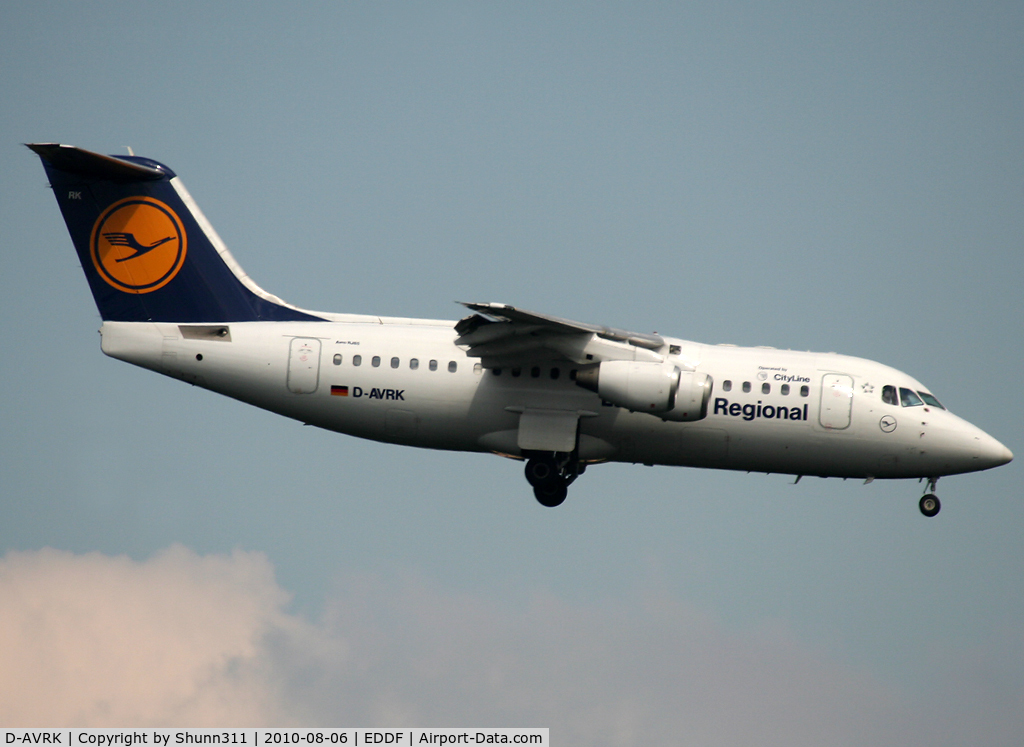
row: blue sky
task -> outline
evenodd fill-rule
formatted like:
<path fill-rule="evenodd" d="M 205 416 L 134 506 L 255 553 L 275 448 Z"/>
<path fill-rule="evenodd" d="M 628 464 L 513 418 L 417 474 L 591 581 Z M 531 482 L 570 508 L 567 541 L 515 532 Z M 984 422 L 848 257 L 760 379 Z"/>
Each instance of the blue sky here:
<path fill-rule="evenodd" d="M 0 26 L 0 303 L 4 349 L 0 420 L 0 596 L 25 655 L 0 667 L 0 723 L 222 723 L 549 726 L 560 744 L 702 743 L 857 744 L 1009 744 L 1024 728 L 1024 509 L 1016 462 L 991 472 L 941 480 L 942 514 L 931 522 L 917 514 L 917 483 L 837 481 L 607 464 L 587 472 L 557 512 L 537 507 L 516 463 L 486 456 L 419 451 L 320 432 L 106 358 L 98 350 L 99 318 L 37 158 L 19 143 L 59 140 L 102 152 L 146 154 L 175 169 L 247 272 L 268 290 L 303 308 L 456 319 L 456 301 L 499 301 L 575 319 L 696 340 L 841 352 L 882 361 L 921 379 L 951 408 L 1020 454 L 1024 166 L 1024 11 L 1019 4 L 514 4 L 32 4 L 4 9 Z M 107 676 L 76 680 L 59 663 L 100 656 Z M 145 694 L 123 685 L 153 650 Z M 175 669 L 159 654 L 179 650 Z"/>

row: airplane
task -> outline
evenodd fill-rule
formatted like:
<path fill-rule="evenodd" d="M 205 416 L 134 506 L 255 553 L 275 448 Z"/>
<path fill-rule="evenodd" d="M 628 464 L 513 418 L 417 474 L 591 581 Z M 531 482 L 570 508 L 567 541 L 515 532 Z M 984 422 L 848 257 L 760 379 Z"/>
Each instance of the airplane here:
<path fill-rule="evenodd" d="M 27 144 L 41 159 L 102 318 L 101 349 L 107 355 L 321 428 L 368 439 L 423 448 L 491 453 L 525 462 L 525 476 L 541 506 L 556 507 L 566 499 L 568 488 L 591 464 L 622 462 L 736 470 L 865 480 L 911 478 L 926 482 L 918 509 L 927 517 L 938 515 L 941 505 L 935 491 L 939 477 L 994 468 L 1012 461 L 1011 451 L 982 430 L 948 411 L 924 384 L 896 369 L 865 359 L 836 354 L 708 344 L 569 320 L 498 303 L 463 303 L 471 313 L 457 321 L 316 312 L 295 307 L 262 289 L 244 272 L 174 172 L 158 161 L 136 156 L 109 156 L 58 143 Z"/>

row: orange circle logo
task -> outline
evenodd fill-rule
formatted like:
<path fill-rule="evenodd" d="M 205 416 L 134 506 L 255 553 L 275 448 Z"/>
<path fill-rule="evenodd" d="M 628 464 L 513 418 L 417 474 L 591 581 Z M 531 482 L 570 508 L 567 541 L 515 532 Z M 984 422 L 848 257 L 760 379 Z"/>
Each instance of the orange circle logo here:
<path fill-rule="evenodd" d="M 165 204 L 155 199 L 141 196 L 123 199 L 111 205 L 103 212 L 94 225 L 90 241 L 92 261 L 100 275 L 108 284 L 124 292 L 139 294 L 149 293 L 163 287 L 175 277 L 184 263 L 187 247 L 186 235 L 179 217 Z"/>

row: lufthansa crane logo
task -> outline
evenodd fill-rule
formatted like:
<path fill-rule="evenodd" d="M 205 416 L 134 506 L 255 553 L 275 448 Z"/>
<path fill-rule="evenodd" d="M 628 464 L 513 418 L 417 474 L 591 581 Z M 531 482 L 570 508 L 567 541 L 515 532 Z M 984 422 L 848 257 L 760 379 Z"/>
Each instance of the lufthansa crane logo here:
<path fill-rule="evenodd" d="M 90 242 L 91 259 L 99 275 L 111 286 L 127 293 L 144 294 L 160 289 L 172 280 L 183 266 L 187 249 L 186 235 L 180 218 L 166 204 L 153 198 L 140 196 L 127 198 L 114 203 L 104 211 L 93 226 Z"/>

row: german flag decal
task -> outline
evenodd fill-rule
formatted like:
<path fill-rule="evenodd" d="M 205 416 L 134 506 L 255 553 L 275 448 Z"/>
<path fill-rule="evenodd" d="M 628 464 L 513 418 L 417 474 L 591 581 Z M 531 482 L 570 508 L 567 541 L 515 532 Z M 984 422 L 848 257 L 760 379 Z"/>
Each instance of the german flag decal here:
<path fill-rule="evenodd" d="M 349 396 L 349 390 L 348 386 L 331 385 L 331 396 Z"/>

